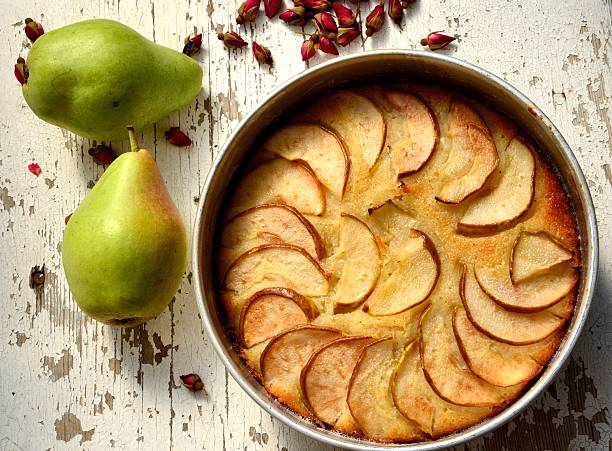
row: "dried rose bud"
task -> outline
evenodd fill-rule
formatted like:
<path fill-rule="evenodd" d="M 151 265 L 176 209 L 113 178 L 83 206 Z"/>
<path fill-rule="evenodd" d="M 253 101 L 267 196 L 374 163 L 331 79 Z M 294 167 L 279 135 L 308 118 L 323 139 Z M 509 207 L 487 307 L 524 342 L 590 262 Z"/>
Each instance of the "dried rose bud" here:
<path fill-rule="evenodd" d="M 416 0 L 402 0 L 401 3 L 401 4 L 404 9 L 408 8 L 409 5 L 416 2 Z"/>
<path fill-rule="evenodd" d="M 331 5 L 329 0 L 303 0 L 300 2 L 304 5 L 303 6 L 310 10 L 315 11 L 319 11 L 319 12 L 328 10 L 329 9 Z"/>
<path fill-rule="evenodd" d="M 202 391 L 206 394 L 203 383 L 199 375 L 194 373 L 183 375 L 179 376 L 183 385 L 191 391 L 194 392 Z"/>
<path fill-rule="evenodd" d="M 236 49 L 249 45 L 238 33 L 234 32 L 226 32 L 224 33 L 220 33 L 217 35 L 218 39 L 223 41 L 225 46 L 231 49 Z"/>
<path fill-rule="evenodd" d="M 293 0 L 294 7 L 295 6 L 303 6 L 303 0 Z"/>
<path fill-rule="evenodd" d="M 302 46 L 301 47 L 301 52 L 302 60 L 304 61 L 308 60 L 313 57 L 316 53 L 316 44 L 315 40 L 311 38 L 303 42 Z"/>
<path fill-rule="evenodd" d="M 438 31 L 435 31 L 428 34 L 426 38 L 421 39 L 420 44 L 423 46 L 428 46 L 430 50 L 436 50 L 441 49 L 445 47 L 457 38 L 443 34 Z"/>
<path fill-rule="evenodd" d="M 165 136 L 168 141 L 172 144 L 179 147 L 189 147 L 192 143 L 191 139 L 182 131 L 177 127 L 172 127 L 165 132 Z"/>
<path fill-rule="evenodd" d="M 188 55 L 186 56 L 191 56 L 199 52 L 202 45 L 202 34 L 198 34 L 193 36 L 187 36 L 184 41 L 184 47 L 182 53 Z"/>
<path fill-rule="evenodd" d="M 281 4 L 281 0 L 263 0 L 264 5 L 265 13 L 268 18 L 271 18 L 275 16 L 278 12 L 280 8 Z"/>
<path fill-rule="evenodd" d="M 335 45 L 332 41 L 331 38 L 324 34 L 320 36 L 319 41 L 319 49 L 323 52 L 329 54 L 338 55 L 338 51 Z"/>
<path fill-rule="evenodd" d="M 38 163 L 30 163 L 28 166 L 28 170 L 34 175 L 38 177 L 41 173 L 42 172 L 41 168 Z"/>
<path fill-rule="evenodd" d="M 302 6 L 297 6 L 286 11 L 279 15 L 279 18 L 289 25 L 294 25 L 301 26 L 306 23 L 306 9 Z"/>
<path fill-rule="evenodd" d="M 361 35 L 361 30 L 354 28 L 344 28 L 342 27 L 338 29 L 338 33 L 336 39 L 337 44 L 344 47 Z"/>
<path fill-rule="evenodd" d="M 253 21 L 256 17 L 258 13 L 260 6 L 261 0 L 245 0 L 240 6 L 237 11 L 236 23 L 241 24 Z"/>
<path fill-rule="evenodd" d="M 332 3 L 332 8 L 333 8 L 339 23 L 341 27 L 350 27 L 354 25 L 356 20 L 356 14 L 352 9 L 337 2 Z"/>
<path fill-rule="evenodd" d="M 261 45 L 254 41 L 252 43 L 252 48 L 255 59 L 257 60 L 259 64 L 265 64 L 272 65 L 273 61 L 270 50 L 266 47 Z"/>
<path fill-rule="evenodd" d="M 384 7 L 383 3 L 380 3 L 374 7 L 366 19 L 366 35 L 369 37 L 381 29 L 384 23 L 385 17 L 384 11 Z"/>
<path fill-rule="evenodd" d="M 24 30 L 27 37 L 34 43 L 38 38 L 44 34 L 44 30 L 41 24 L 37 22 L 30 18 L 25 18 L 25 25 Z"/>
<path fill-rule="evenodd" d="M 337 33 L 338 27 L 336 22 L 333 16 L 328 12 L 322 12 L 315 15 L 314 18 L 316 25 L 320 32 L 328 32 Z"/>
<path fill-rule="evenodd" d="M 404 13 L 402 4 L 400 0 L 389 0 L 388 15 L 396 24 L 400 24 L 402 20 Z"/>
<path fill-rule="evenodd" d="M 29 72 L 26 64 L 24 58 L 19 57 L 14 67 L 14 74 L 17 79 L 22 86 L 26 84 L 29 74 Z"/>
<path fill-rule="evenodd" d="M 44 263 L 42 267 L 37 265 L 31 268 L 29 280 L 29 284 L 30 288 L 35 289 L 43 286 L 46 278 L 45 271 L 45 267 Z"/>
<path fill-rule="evenodd" d="M 104 145 L 98 145 L 95 147 L 90 148 L 88 152 L 90 156 L 92 156 L 95 162 L 102 165 L 109 165 L 117 158 L 117 154 L 109 147 Z"/>

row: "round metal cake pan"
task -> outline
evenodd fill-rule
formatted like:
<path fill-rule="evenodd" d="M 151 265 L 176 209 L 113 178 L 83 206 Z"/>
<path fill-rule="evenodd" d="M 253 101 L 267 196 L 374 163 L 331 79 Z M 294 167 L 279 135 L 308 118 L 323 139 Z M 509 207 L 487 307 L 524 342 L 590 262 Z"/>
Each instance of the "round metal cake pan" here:
<path fill-rule="evenodd" d="M 519 91 L 501 79 L 482 69 L 454 58 L 424 51 L 381 50 L 360 53 L 335 59 L 305 71 L 278 87 L 241 121 L 219 152 L 213 164 L 201 194 L 193 238 L 192 251 L 196 298 L 204 327 L 212 344 L 226 368 L 239 385 L 267 412 L 294 429 L 323 443 L 354 450 L 400 449 L 405 450 L 435 450 L 464 443 L 498 428 L 520 412 L 544 390 L 557 374 L 570 354 L 586 321 L 595 285 L 598 257 L 598 242 L 594 209 L 587 183 L 575 157 L 562 135 L 538 107 Z M 226 332 L 215 291 L 214 256 L 216 229 L 226 191 L 231 185 L 234 174 L 250 151 L 252 145 L 275 121 L 280 120 L 301 105 L 313 100 L 333 88 L 364 82 L 385 82 L 402 80 L 419 81 L 437 84 L 470 95 L 496 108 L 513 120 L 536 142 L 557 168 L 573 204 L 581 241 L 582 271 L 575 311 L 564 339 L 552 360 L 528 391 L 497 415 L 473 427 L 433 441 L 400 445 L 376 443 L 344 436 L 321 428 L 295 414 L 271 398 L 240 361 Z"/>

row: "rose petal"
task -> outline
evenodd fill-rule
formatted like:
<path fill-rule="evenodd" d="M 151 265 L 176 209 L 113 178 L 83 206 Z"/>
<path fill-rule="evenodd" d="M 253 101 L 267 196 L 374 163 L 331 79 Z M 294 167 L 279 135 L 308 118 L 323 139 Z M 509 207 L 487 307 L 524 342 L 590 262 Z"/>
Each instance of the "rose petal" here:
<path fill-rule="evenodd" d="M 99 145 L 94 148 L 90 148 L 88 152 L 92 157 L 96 163 L 103 165 L 108 165 L 112 163 L 117 157 L 117 155 L 109 146 Z"/>
<path fill-rule="evenodd" d="M 192 143 L 191 139 L 182 131 L 177 127 L 172 127 L 164 133 L 168 141 L 172 144 L 179 147 L 189 147 Z"/>
<path fill-rule="evenodd" d="M 28 166 L 28 170 L 34 175 L 38 177 L 41 174 L 42 170 L 38 163 L 30 163 Z"/>

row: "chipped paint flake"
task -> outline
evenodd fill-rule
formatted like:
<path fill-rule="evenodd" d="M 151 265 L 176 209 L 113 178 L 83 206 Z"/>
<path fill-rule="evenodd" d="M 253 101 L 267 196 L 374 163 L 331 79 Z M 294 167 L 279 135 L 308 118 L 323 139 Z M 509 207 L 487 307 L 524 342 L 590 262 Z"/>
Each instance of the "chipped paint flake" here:
<path fill-rule="evenodd" d="M 2 207 L 4 211 L 8 212 L 13 208 L 14 208 L 16 204 L 14 198 L 10 195 L 7 187 L 5 187 L 0 189 L 0 202 L 2 203 Z"/>
<path fill-rule="evenodd" d="M 73 357 L 70 353 L 69 349 L 63 349 L 59 358 L 47 356 L 45 356 L 41 359 L 42 363 L 42 366 L 49 375 L 49 377 L 52 382 L 56 382 L 64 377 L 68 376 L 73 368 Z"/>
<path fill-rule="evenodd" d="M 65 412 L 61 418 L 57 419 L 54 423 L 56 435 L 56 439 L 66 442 L 70 442 L 75 437 L 79 435 L 81 436 L 79 443 L 81 446 L 84 442 L 91 441 L 95 431 L 95 427 L 89 430 L 83 430 L 80 419 L 75 415 L 69 412 Z"/>
<path fill-rule="evenodd" d="M 120 375 L 121 375 L 121 364 L 122 360 L 113 357 L 108 359 L 108 367 L 112 372 L 115 376 Z"/>
<path fill-rule="evenodd" d="M 17 332 L 16 333 L 16 344 L 19 348 L 20 347 L 25 343 L 28 338 L 25 333 Z"/>

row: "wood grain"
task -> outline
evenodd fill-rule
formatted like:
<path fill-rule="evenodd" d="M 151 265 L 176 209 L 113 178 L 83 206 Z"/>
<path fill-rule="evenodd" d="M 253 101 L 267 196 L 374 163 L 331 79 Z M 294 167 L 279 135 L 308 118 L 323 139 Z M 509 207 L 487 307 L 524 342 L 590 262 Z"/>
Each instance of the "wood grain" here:
<path fill-rule="evenodd" d="M 154 152 L 162 173 L 188 225 L 194 222 L 199 192 L 217 150 L 240 119 L 277 84 L 305 69 L 299 54 L 300 36 L 277 20 L 270 22 L 260 16 L 256 23 L 239 28 L 244 37 L 268 45 L 276 59 L 273 69 L 259 67 L 248 49 L 228 53 L 215 34 L 233 23 L 238 0 L 223 2 L 197 0 L 31 0 L 17 1 L 1 0 L 0 5 L 0 239 L 0 291 L 3 303 L 0 319 L 0 448 L 13 450 L 46 449 L 82 449 L 329 450 L 272 419 L 247 397 L 224 369 L 202 331 L 194 299 L 191 277 L 187 272 L 175 300 L 162 316 L 133 331 L 122 331 L 99 324 L 83 316 L 71 298 L 62 270 L 59 250 L 65 216 L 71 212 L 104 171 L 86 153 L 92 143 L 40 121 L 27 107 L 11 71 L 16 57 L 27 54 L 29 45 L 22 30 L 24 17 L 39 18 L 47 29 L 93 17 L 116 18 L 161 44 L 180 50 L 185 35 L 196 30 L 204 33 L 204 49 L 198 56 L 205 73 L 202 91 L 194 105 L 170 116 L 142 135 L 142 144 Z M 441 1 L 419 0 L 409 10 L 402 28 L 390 27 L 365 43 L 354 42 L 344 53 L 374 48 L 420 48 L 418 40 L 430 30 L 443 29 L 460 37 L 445 53 L 484 67 L 519 88 L 547 113 L 569 141 L 588 179 L 598 214 L 601 250 L 599 282 L 589 322 L 568 364 L 547 391 L 515 420 L 492 434 L 459 448 L 472 450 L 515 449 L 609 449 L 612 445 L 610 410 L 612 403 L 612 211 L 612 65 L 612 5 L 609 0 L 588 0 L 572 3 L 553 0 L 506 2 L 451 0 Z M 189 132 L 195 144 L 187 150 L 167 145 L 162 132 L 176 124 Z M 194 371 L 201 375 L 210 395 L 194 395 L 180 386 L 179 375 Z M 29 272 L 34 265 L 45 265 L 46 281 L 42 290 L 29 288 Z M 26 171 L 27 163 L 37 161 L 44 171 L 38 178 Z M 328 59 L 318 56 L 309 65 Z"/>

